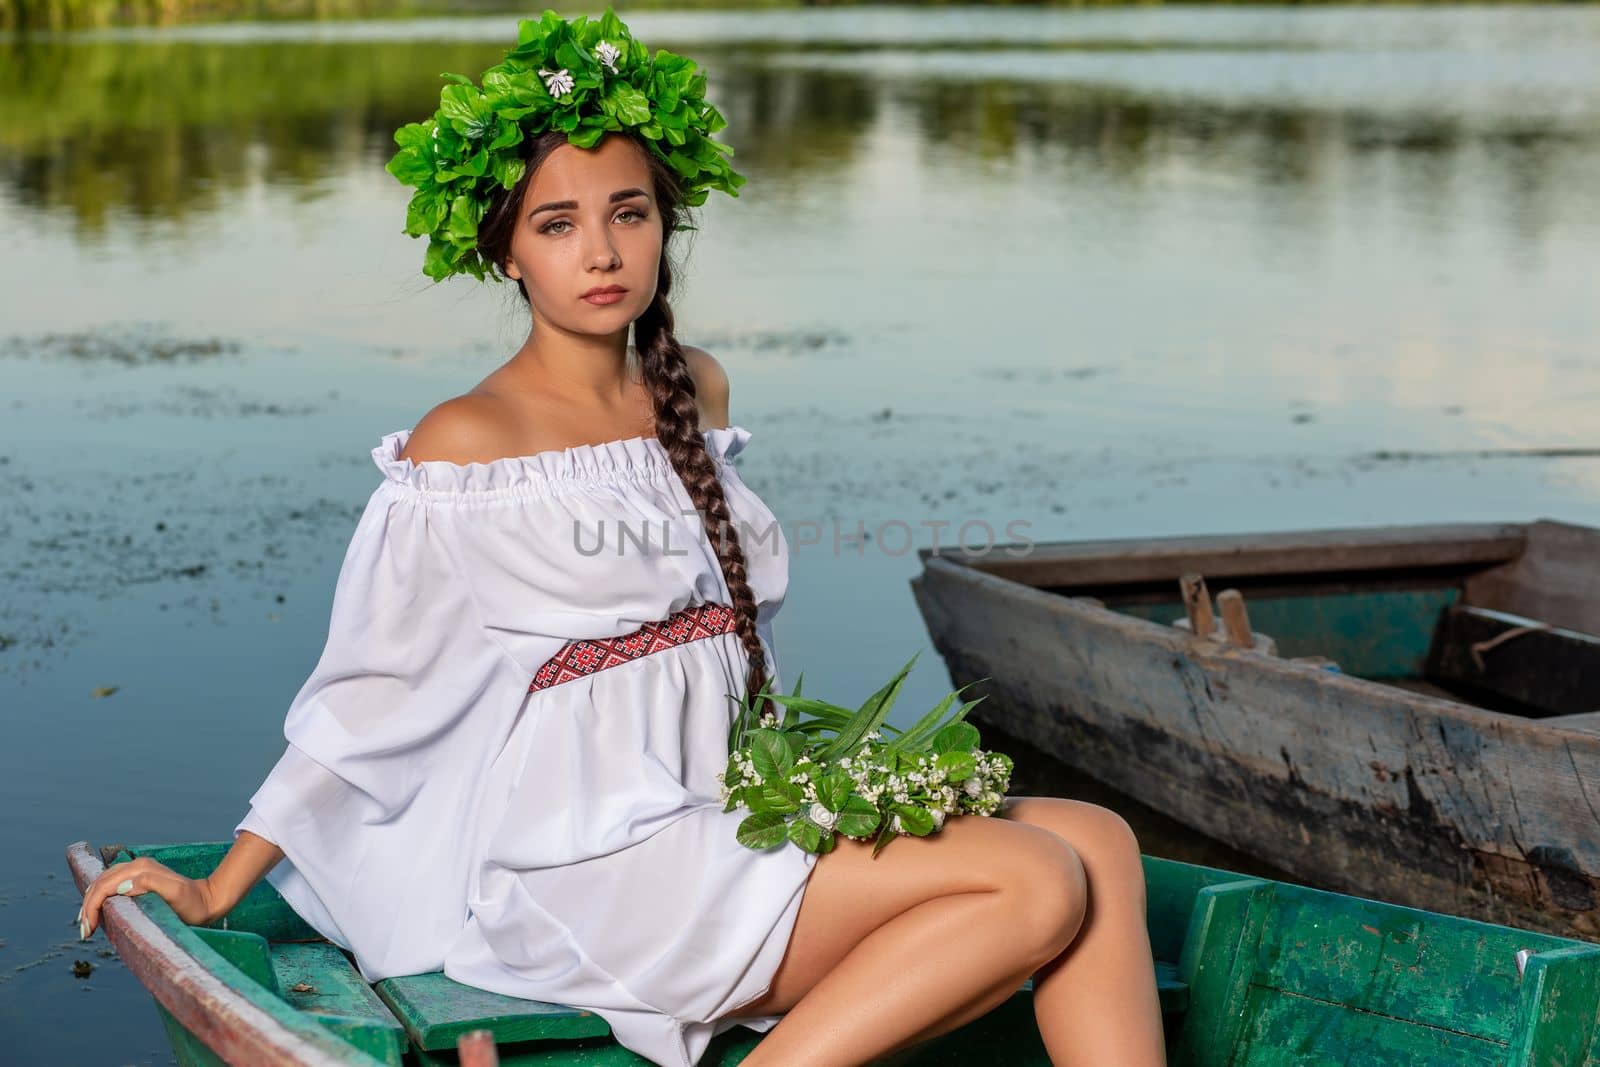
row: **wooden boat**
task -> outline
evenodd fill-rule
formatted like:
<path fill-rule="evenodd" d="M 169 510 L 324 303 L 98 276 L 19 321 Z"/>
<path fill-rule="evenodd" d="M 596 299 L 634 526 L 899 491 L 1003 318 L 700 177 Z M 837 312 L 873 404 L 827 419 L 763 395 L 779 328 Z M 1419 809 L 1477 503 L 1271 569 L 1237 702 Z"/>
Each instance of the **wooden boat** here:
<path fill-rule="evenodd" d="M 1323 1064 L 1464 1064 L 1503 1067 L 1581 1067 L 1600 1051 L 1594 1024 L 1600 1008 L 1600 946 L 1146 856 L 1147 916 L 1173 1067 L 1284 1067 Z M 549 1067 L 644 1063 L 611 1040 L 604 1022 L 586 1011 L 472 990 L 436 973 L 389 979 L 368 987 L 343 951 L 319 938 L 264 880 L 216 927 L 189 927 L 155 894 L 107 899 L 103 927 L 122 958 L 153 995 L 181 1066 L 218 1064 L 417 1065 L 487 1063 Z M 1004 1064 L 1014 1067 L 1049 1067 L 1032 1015 L 1031 986 L 1026 984 L 1000 1008 L 952 1033 L 880 1062 L 905 1065 Z M 66 854 L 80 892 L 111 862 L 147 855 L 191 877 L 205 876 L 221 860 L 228 843 L 101 849 L 76 841 Z M 739 1063 L 762 1036 L 741 1027 L 716 1039 L 703 1065 Z M 459 1040 L 489 1031 L 488 1059 L 455 1052 Z"/>
<path fill-rule="evenodd" d="M 1527 524 L 1414 526 L 1256 535 L 1047 543 L 992 550 L 980 556 L 923 551 L 913 596 L 954 681 L 989 696 L 974 715 L 1123 793 L 1314 885 L 1394 902 L 1593 940 L 1600 939 L 1600 530 L 1548 521 Z M 1232 627 L 1216 626 L 1206 583 L 1214 588 Z"/>

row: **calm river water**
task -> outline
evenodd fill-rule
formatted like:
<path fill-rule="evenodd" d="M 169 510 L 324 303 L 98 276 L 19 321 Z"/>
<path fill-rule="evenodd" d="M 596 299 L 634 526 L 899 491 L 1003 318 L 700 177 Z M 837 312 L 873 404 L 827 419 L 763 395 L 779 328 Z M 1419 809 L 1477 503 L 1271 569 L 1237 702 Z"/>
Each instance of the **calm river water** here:
<path fill-rule="evenodd" d="M 837 701 L 861 697 L 928 641 L 906 585 L 917 564 L 894 520 L 930 539 L 925 522 L 1025 522 L 1032 539 L 1541 517 L 1600 523 L 1600 284 L 1600 8 L 1222 10 L 835 9 L 801 13 L 629 14 L 641 39 L 700 59 L 748 182 L 740 199 L 707 203 L 677 307 L 682 338 L 717 353 L 733 377 L 733 420 L 754 432 L 740 466 L 791 533 L 814 523 L 821 543 L 795 547 L 789 598 L 776 627 L 784 674 Z M 434 289 L 420 274 L 422 247 L 400 233 L 407 192 L 383 171 L 393 128 L 432 111 L 439 71 L 482 71 L 514 36 L 514 16 L 384 23 L 247 25 L 0 42 L 0 438 L 0 1025 L 16 1063 L 167 1063 L 167 1046 L 147 997 L 97 938 L 77 945 L 65 844 L 224 839 L 281 747 L 282 714 L 321 650 L 334 578 L 355 517 L 378 478 L 367 455 L 380 437 L 476 382 L 519 344 L 525 326 L 507 295 L 461 279 Z M 927 650 L 900 704 L 906 716 L 930 706 L 949 681 Z M 1148 852 L 1225 858 L 1139 813 Z M 834 549 L 860 523 L 878 536 Z M 87 981 L 70 974 L 77 957 L 98 965 Z"/>

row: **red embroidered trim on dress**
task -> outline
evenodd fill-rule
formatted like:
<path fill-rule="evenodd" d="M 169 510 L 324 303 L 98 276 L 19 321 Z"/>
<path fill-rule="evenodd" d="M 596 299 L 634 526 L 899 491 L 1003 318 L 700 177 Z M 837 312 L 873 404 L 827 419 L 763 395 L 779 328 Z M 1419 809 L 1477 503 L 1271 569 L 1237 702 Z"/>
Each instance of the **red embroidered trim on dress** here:
<path fill-rule="evenodd" d="M 675 613 L 660 622 L 646 623 L 637 630 L 613 638 L 569 641 L 538 669 L 529 688 L 530 693 L 638 659 L 646 655 L 697 640 L 736 631 L 736 614 L 730 606 L 716 603 L 704 603 Z"/>

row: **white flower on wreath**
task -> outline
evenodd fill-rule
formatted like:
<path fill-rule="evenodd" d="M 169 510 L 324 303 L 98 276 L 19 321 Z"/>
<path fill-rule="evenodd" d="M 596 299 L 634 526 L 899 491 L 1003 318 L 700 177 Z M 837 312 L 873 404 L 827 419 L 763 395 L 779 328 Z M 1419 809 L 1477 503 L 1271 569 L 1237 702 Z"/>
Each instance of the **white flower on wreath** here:
<path fill-rule="evenodd" d="M 550 71 L 540 68 L 539 74 L 545 81 L 546 86 L 551 95 L 559 97 L 571 91 L 574 86 L 574 81 L 565 67 L 557 71 Z"/>
<path fill-rule="evenodd" d="M 838 815 L 818 802 L 812 804 L 808 810 L 808 816 L 810 820 L 824 830 L 832 830 L 838 822 Z"/>
<path fill-rule="evenodd" d="M 618 73 L 615 63 L 620 54 L 620 50 L 614 45 L 607 41 L 600 41 L 596 47 L 597 56 L 601 63 L 606 66 L 612 74 Z"/>
<path fill-rule="evenodd" d="M 945 812 L 941 810 L 935 809 L 931 811 L 935 830 L 942 829 L 945 821 Z"/>
<path fill-rule="evenodd" d="M 983 781 L 978 777 L 974 776 L 966 780 L 963 787 L 965 793 L 971 797 L 978 797 L 983 791 Z"/>

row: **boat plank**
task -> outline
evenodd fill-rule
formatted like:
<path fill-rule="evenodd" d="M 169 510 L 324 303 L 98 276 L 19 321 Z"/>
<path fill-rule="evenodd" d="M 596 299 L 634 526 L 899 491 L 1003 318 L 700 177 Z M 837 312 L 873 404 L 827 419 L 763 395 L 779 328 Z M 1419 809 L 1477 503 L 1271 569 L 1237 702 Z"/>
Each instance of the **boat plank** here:
<path fill-rule="evenodd" d="M 1600 709 L 1600 638 L 1569 629 L 1550 627 L 1536 619 L 1478 607 L 1456 606 L 1440 613 L 1428 653 L 1425 673 L 1429 677 L 1498 702 L 1509 701 L 1512 708 L 1537 716 L 1580 714 Z"/>
<path fill-rule="evenodd" d="M 375 990 L 405 1028 L 412 1041 L 424 1051 L 452 1050 L 461 1035 L 476 1029 L 489 1029 L 499 1044 L 535 1040 L 565 1040 L 610 1035 L 609 1025 L 598 1015 L 581 1009 L 501 994 L 456 982 L 440 972 L 384 979 L 375 984 Z"/>
<path fill-rule="evenodd" d="M 1522 949 L 1539 952 L 1572 945 L 1569 939 L 1283 885 L 1276 892 L 1278 906 L 1269 914 L 1253 984 L 1320 999 L 1426 1027 L 1460 1032 L 1506 1045 L 1515 1037 L 1521 978 L 1515 955 Z"/>
<path fill-rule="evenodd" d="M 1600 556 L 1600 530 L 1542 519 L 1527 526 L 1527 551 L 1518 558 L 1469 578 L 1465 587 L 1465 601 L 1477 606 L 1542 620 L 1552 625 L 1600 636 L 1600 571 L 1594 563 Z"/>
<path fill-rule="evenodd" d="M 1225 579 L 1292 574 L 1319 574 L 1425 568 L 1486 568 L 1516 559 L 1525 548 L 1524 528 L 1515 524 L 1444 524 L 1188 537 L 1168 539 L 1122 539 L 1000 547 L 980 558 L 962 559 L 970 567 L 1034 587 L 1077 586 L 1175 580 L 1181 572 L 1199 572 L 1214 584 Z M 918 550 L 924 566 L 933 553 L 926 548 Z"/>
<path fill-rule="evenodd" d="M 379 1059 L 398 1065 L 409 1043 L 403 1025 L 398 1021 L 342 951 L 330 942 L 306 943 L 272 943 L 267 950 L 280 993 L 295 1009 L 305 1012 Z"/>
<path fill-rule="evenodd" d="M 1247 1019 L 1244 1009 L 1255 958 L 1272 900 L 1271 883 L 1257 878 L 1206 886 L 1197 894 L 1179 967 L 1180 977 L 1189 984 L 1189 1007 L 1174 1060 L 1181 1064 L 1229 1063 L 1228 1052 L 1240 1042 Z"/>
<path fill-rule="evenodd" d="M 1520 1005 L 1517 1036 L 1512 1045 L 1508 1063 L 1522 1067 L 1545 1067 L 1549 1065 L 1595 1065 L 1600 1059 L 1600 973 L 1600 946 L 1567 946 L 1530 957 L 1523 978 L 1523 994 Z"/>
<path fill-rule="evenodd" d="M 1600 710 L 1587 713 L 1553 717 L 1543 720 L 1544 725 L 1558 729 L 1596 735 L 1600 735 Z"/>
<path fill-rule="evenodd" d="M 1252 1024 L 1232 1058 L 1207 1061 L 1236 1067 L 1348 1067 L 1353 1064 L 1416 1065 L 1448 1064 L 1452 1067 L 1506 1067 L 1506 1045 L 1446 1029 L 1430 1029 L 1403 1021 L 1355 1012 L 1279 989 L 1252 987 L 1245 1009 Z"/>

